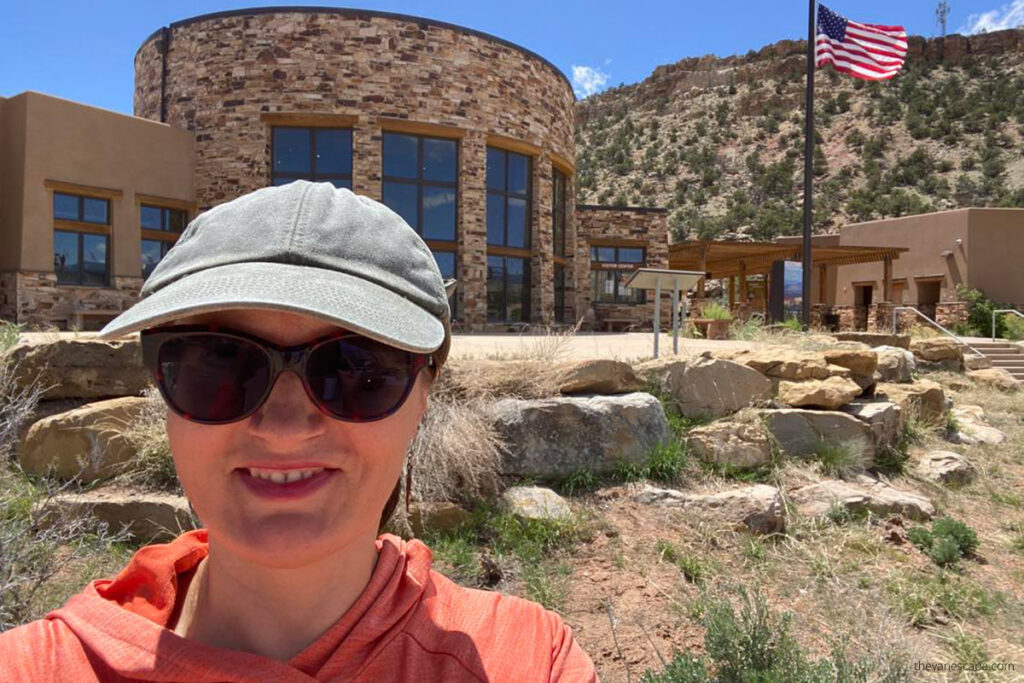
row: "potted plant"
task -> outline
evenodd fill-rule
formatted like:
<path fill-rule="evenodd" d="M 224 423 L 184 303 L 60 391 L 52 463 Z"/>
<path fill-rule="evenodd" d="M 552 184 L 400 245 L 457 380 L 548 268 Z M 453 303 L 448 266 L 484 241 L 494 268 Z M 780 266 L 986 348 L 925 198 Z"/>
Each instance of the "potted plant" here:
<path fill-rule="evenodd" d="M 694 320 L 693 323 L 703 332 L 705 339 L 728 339 L 729 326 L 732 319 L 732 315 L 728 308 L 714 302 L 710 302 L 705 304 L 701 313 L 701 317 Z"/>

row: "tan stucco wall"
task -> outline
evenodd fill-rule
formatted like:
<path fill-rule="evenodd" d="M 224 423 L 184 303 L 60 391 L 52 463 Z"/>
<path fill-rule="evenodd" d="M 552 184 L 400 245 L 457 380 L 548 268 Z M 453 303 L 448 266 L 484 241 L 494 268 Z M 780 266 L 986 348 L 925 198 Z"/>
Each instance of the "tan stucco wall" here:
<path fill-rule="evenodd" d="M 910 305 L 918 303 L 918 289 L 915 277 L 942 276 L 941 301 L 956 301 L 956 285 L 968 283 L 968 209 L 951 211 L 847 225 L 840 229 L 840 245 L 847 246 L 905 247 L 909 250 L 893 261 L 893 280 L 907 279 L 902 303 Z M 838 269 L 834 304 L 843 305 L 854 305 L 854 284 L 874 283 L 873 301 L 880 301 L 882 297 L 883 263 L 874 263 L 843 266 Z M 945 258 L 940 254 L 947 250 L 952 253 Z M 957 239 L 963 240 L 961 245 L 956 244 Z M 972 272 L 979 266 L 972 264 Z"/>
<path fill-rule="evenodd" d="M 970 246 L 969 257 L 971 263 L 969 285 L 980 290 L 993 301 L 1008 303 L 1020 306 L 1024 305 L 1024 209 L 968 209 Z"/>
<path fill-rule="evenodd" d="M 141 252 L 139 220 L 134 194 L 138 193 L 188 201 L 193 201 L 194 140 L 191 133 L 152 121 L 116 113 L 34 92 L 26 92 L 4 102 L 5 110 L 12 106 L 24 108 L 26 124 L 21 138 L 26 153 L 22 175 L 24 186 L 21 217 L 13 223 L 23 236 L 14 268 L 25 271 L 53 272 L 53 233 L 52 192 L 43 185 L 48 180 L 119 190 L 123 193 L 120 199 L 111 199 L 111 276 L 140 277 Z M 3 184 L 5 191 L 18 179 L 5 177 Z"/>
<path fill-rule="evenodd" d="M 0 99 L 0 271 L 13 270 L 17 268 L 22 246 L 21 223 L 22 207 L 25 124 L 26 99 L 20 98 Z"/>

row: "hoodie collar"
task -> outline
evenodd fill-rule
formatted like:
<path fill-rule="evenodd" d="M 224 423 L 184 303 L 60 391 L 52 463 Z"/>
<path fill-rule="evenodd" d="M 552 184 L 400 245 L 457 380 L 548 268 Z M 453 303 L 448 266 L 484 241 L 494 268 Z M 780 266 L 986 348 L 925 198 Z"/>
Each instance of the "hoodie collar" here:
<path fill-rule="evenodd" d="M 286 663 L 257 655 L 212 647 L 180 637 L 165 627 L 175 607 L 182 576 L 192 571 L 208 553 L 208 541 L 205 529 L 186 533 L 170 543 L 143 547 L 114 579 L 96 581 L 46 618 L 63 621 L 89 650 L 122 676 L 157 681 L 252 681 L 260 680 L 295 681 L 321 680 L 330 673 L 331 680 L 343 680 L 357 674 L 404 626 L 421 600 L 430 578 L 431 551 L 419 541 L 406 542 L 388 533 L 377 539 L 378 561 L 368 584 L 347 612 L 319 638 Z"/>

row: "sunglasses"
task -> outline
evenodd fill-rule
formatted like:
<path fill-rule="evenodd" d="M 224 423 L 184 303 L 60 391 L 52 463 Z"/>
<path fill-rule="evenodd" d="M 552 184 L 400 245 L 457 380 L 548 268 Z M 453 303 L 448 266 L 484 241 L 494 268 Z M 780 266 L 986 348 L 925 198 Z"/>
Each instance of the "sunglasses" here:
<path fill-rule="evenodd" d="M 159 390 L 170 408 L 185 419 L 202 424 L 225 424 L 243 420 L 254 414 L 266 400 L 281 373 L 290 369 L 300 377 L 307 395 L 322 412 L 336 419 L 349 422 L 368 422 L 382 419 L 397 411 L 408 397 L 419 371 L 430 362 L 428 355 L 405 351 L 351 332 L 335 333 L 298 346 L 280 346 L 246 333 L 213 326 L 171 326 L 141 331 L 142 360 L 155 379 Z"/>

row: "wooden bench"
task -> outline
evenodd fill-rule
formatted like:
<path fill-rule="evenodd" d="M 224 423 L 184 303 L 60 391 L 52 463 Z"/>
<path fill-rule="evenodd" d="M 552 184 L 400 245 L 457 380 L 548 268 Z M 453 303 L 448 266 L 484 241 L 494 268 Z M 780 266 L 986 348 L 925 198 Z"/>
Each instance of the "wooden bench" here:
<path fill-rule="evenodd" d="M 601 321 L 605 326 L 606 331 L 613 332 L 615 324 L 621 324 L 624 326 L 634 325 L 637 322 L 632 318 L 606 318 Z"/>
<path fill-rule="evenodd" d="M 81 330 L 85 330 L 85 320 L 88 318 L 103 318 L 109 320 L 121 314 L 123 311 L 112 309 L 87 309 L 77 307 L 73 309 L 71 317 L 71 324 L 74 329 Z"/>

